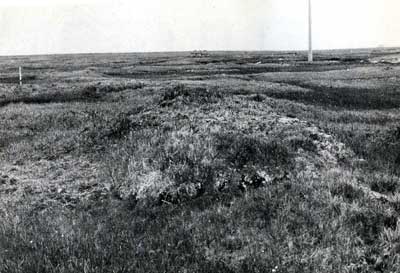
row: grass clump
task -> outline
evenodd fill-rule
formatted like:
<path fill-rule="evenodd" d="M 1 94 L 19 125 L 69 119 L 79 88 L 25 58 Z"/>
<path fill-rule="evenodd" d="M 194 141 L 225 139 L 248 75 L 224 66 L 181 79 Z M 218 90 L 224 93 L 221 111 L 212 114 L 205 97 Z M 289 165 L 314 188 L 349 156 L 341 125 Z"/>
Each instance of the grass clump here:
<path fill-rule="evenodd" d="M 275 139 L 271 141 L 267 139 L 259 138 L 252 136 L 247 136 L 239 134 L 219 134 L 216 139 L 216 148 L 218 152 L 224 156 L 229 165 L 231 165 L 236 168 L 242 169 L 246 166 L 265 166 L 284 167 L 290 163 L 290 152 L 284 144 Z"/>
<path fill-rule="evenodd" d="M 393 175 L 374 173 L 366 176 L 366 181 L 369 185 L 371 190 L 381 193 L 386 194 L 393 194 L 397 192 L 398 192 L 400 184 L 400 180 L 398 176 Z"/>
<path fill-rule="evenodd" d="M 182 84 L 180 84 L 166 90 L 163 94 L 160 102 L 160 106 L 164 107 L 173 105 L 177 103 L 180 104 L 191 103 L 202 104 L 211 103 L 215 103 L 223 99 L 223 94 L 219 90 L 213 89 L 209 89 L 205 87 L 192 87 Z"/>
<path fill-rule="evenodd" d="M 348 183 L 336 183 L 331 189 L 331 194 L 334 196 L 339 196 L 343 197 L 346 201 L 351 202 L 359 200 L 363 197 L 364 197 L 364 193 L 361 189 L 357 188 L 353 185 Z"/>
<path fill-rule="evenodd" d="M 395 229 L 397 225 L 397 219 L 394 215 L 390 215 L 387 213 L 381 211 L 383 210 L 376 210 L 376 207 L 364 208 L 350 212 L 348 216 L 348 221 L 349 225 L 352 225 L 358 236 L 362 239 L 365 244 L 372 244 L 376 243 L 380 235 L 384 228 Z"/>
<path fill-rule="evenodd" d="M 283 142 L 266 140 L 256 136 L 247 136 L 236 133 L 209 135 L 182 130 L 177 132 L 157 131 L 150 129 L 144 129 L 137 132 L 132 132 L 125 141 L 124 148 L 112 153 L 116 154 L 111 161 L 118 160 L 117 168 L 108 165 L 108 172 L 112 180 L 119 184 L 114 186 L 122 191 L 130 192 L 135 195 L 143 193 L 150 189 L 149 194 L 159 200 L 164 200 L 173 203 L 180 203 L 203 195 L 218 194 L 222 191 L 231 190 L 235 191 L 248 186 L 259 187 L 277 177 L 283 179 L 292 161 L 291 153 Z M 163 179 L 164 182 L 155 182 Z"/>

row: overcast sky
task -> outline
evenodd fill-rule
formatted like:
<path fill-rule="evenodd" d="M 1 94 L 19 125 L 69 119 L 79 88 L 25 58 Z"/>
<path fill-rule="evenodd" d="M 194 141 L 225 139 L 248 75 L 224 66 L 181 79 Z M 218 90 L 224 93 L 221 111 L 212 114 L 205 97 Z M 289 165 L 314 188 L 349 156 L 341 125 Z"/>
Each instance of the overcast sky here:
<path fill-rule="evenodd" d="M 206 50 L 276 50 L 307 49 L 307 0 L 115 0 L 0 0 L 0 55 L 103 52 L 177 51 L 201 49 Z M 314 46 L 319 49 L 336 48 L 352 48 L 384 46 L 400 46 L 400 0 L 313 0 L 314 26 Z"/>

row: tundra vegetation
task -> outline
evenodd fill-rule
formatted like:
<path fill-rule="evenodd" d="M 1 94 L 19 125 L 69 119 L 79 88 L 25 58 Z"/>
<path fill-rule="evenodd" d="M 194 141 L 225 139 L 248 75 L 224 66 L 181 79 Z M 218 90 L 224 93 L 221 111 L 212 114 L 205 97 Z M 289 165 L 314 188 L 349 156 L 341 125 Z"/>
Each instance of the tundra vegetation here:
<path fill-rule="evenodd" d="M 399 49 L 374 50 L 317 52 L 315 64 L 305 63 L 306 54 L 299 52 L 212 52 L 205 54 L 175 53 L 1 57 L 0 64 L 0 273 L 147 272 L 398 272 L 400 265 L 400 82 Z M 18 65 L 24 68 L 24 86 L 18 87 Z"/>

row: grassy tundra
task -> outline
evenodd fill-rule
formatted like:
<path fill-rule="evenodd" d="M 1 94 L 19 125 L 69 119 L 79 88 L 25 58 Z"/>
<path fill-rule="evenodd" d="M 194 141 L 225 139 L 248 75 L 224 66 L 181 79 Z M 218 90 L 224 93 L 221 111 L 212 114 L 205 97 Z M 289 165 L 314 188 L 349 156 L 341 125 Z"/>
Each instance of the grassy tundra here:
<path fill-rule="evenodd" d="M 218 52 L 206 54 L 174 53 L 15 57 L 0 57 L 0 272 L 60 272 L 356 272 L 398 272 L 400 265 L 400 89 L 399 51 L 395 49 L 319 52 L 313 65 L 305 63 L 306 54 L 291 52 Z M 23 66 L 25 84 L 18 88 L 17 68 Z"/>

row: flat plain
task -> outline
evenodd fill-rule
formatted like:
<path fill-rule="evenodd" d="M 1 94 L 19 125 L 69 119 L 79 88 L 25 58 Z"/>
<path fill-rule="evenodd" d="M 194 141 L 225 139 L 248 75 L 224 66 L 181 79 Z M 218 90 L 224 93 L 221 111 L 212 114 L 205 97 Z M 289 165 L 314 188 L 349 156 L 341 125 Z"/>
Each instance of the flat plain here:
<path fill-rule="evenodd" d="M 380 49 L 317 51 L 314 64 L 307 64 L 305 52 L 207 52 L 63 55 L 0 57 L 0 272 L 86 272 L 395 272 L 399 272 L 400 264 L 400 50 L 395 48 Z M 23 86 L 18 85 L 18 66 L 23 66 Z"/>

